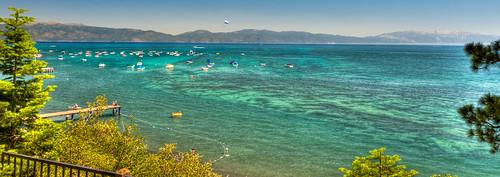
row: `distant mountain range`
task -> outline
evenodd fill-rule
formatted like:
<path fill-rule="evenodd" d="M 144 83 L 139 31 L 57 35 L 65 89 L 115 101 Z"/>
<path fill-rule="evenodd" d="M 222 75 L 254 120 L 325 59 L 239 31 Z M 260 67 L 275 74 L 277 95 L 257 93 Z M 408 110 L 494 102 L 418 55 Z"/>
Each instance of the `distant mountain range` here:
<path fill-rule="evenodd" d="M 91 26 L 72 24 L 50 23 L 36 23 L 28 27 L 28 31 L 36 41 L 95 42 L 166 42 L 221 43 L 295 43 L 318 44 L 347 43 L 407 43 L 412 44 L 417 43 L 440 44 L 461 44 L 475 41 L 484 42 L 488 42 L 499 39 L 500 36 L 469 33 L 463 32 L 451 33 L 423 32 L 411 31 L 387 33 L 379 35 L 366 37 L 360 37 L 336 35 L 324 34 L 315 34 L 306 32 L 286 31 L 276 32 L 276 31 L 248 29 L 231 32 L 212 32 L 204 30 L 200 30 L 174 35 L 148 30 L 143 30 L 120 28 L 112 28 Z"/>

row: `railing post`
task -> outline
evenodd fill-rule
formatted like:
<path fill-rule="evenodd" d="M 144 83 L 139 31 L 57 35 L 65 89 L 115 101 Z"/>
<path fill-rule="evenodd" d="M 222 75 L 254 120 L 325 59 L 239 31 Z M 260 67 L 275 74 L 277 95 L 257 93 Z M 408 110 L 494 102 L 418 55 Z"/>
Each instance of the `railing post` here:
<path fill-rule="evenodd" d="M 22 165 L 23 167 L 23 158 L 20 158 L 20 170 L 19 174 L 21 177 L 23 173 L 22 169 L 23 171 Z"/>
<path fill-rule="evenodd" d="M 17 158 L 18 157 L 14 156 L 14 165 L 13 176 L 16 176 L 16 164 Z"/>
<path fill-rule="evenodd" d="M 35 177 L 36 175 L 36 162 L 38 161 L 34 161 L 33 174 Z"/>

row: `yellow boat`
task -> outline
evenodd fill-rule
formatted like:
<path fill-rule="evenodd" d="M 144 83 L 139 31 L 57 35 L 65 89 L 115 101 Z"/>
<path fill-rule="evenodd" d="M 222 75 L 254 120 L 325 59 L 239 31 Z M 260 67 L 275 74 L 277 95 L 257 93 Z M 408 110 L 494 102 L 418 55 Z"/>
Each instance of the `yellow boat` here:
<path fill-rule="evenodd" d="M 181 112 L 171 112 L 171 114 L 170 114 L 172 118 L 178 118 L 182 117 L 183 113 Z"/>
<path fill-rule="evenodd" d="M 174 65 L 172 64 L 168 64 L 164 67 L 167 69 L 173 69 L 174 67 Z"/>

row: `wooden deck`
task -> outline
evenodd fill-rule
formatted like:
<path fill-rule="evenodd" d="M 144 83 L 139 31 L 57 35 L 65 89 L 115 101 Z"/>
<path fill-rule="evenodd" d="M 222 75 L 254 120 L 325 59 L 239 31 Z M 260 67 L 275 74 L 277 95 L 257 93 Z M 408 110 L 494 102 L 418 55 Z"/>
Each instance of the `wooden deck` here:
<path fill-rule="evenodd" d="M 73 120 L 74 115 L 86 112 L 91 112 L 97 110 L 97 108 L 92 109 L 88 108 L 84 108 L 82 109 L 69 110 L 65 111 L 49 113 L 41 114 L 40 113 L 40 117 L 45 118 L 57 117 L 64 116 L 70 116 Z M 109 105 L 104 108 L 104 112 L 106 110 L 111 110 L 113 111 L 113 115 L 116 113 L 120 114 L 121 110 L 121 107 L 119 106 Z"/>

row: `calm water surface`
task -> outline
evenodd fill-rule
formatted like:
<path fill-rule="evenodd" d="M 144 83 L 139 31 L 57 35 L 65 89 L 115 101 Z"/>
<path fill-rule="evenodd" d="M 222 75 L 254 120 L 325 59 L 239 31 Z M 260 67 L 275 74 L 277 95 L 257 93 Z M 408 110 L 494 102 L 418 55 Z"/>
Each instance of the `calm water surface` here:
<path fill-rule="evenodd" d="M 425 176 L 435 173 L 453 173 L 462 176 L 495 176 L 499 174 L 500 156 L 488 154 L 488 146 L 467 138 L 465 134 L 467 128 L 457 115 L 456 109 L 465 103 L 473 103 L 485 92 L 500 93 L 500 72 L 494 70 L 475 74 L 468 69 L 469 63 L 460 46 L 334 45 L 235 45 L 195 44 L 204 48 L 193 48 L 194 44 L 116 43 L 39 43 L 38 47 L 44 55 L 43 59 L 56 69 L 56 78 L 47 83 L 58 85 L 57 91 L 51 94 L 52 98 L 44 112 L 63 110 L 69 105 L 76 103 L 82 104 L 100 94 L 104 94 L 110 99 L 119 101 L 123 108 L 121 113 L 133 117 L 149 145 L 155 149 L 166 143 L 176 143 L 181 151 L 196 148 L 206 160 L 217 160 L 213 166 L 219 173 L 232 176 L 341 176 L 337 168 L 349 165 L 356 155 L 366 154 L 370 149 L 385 147 L 389 153 L 396 153 L 402 156 L 404 164 Z M 162 54 L 158 57 L 146 57 L 129 56 L 128 51 L 177 51 L 186 53 L 190 50 L 205 53 L 200 56 L 171 56 Z M 79 56 L 72 58 L 67 54 L 88 51 L 115 51 L 116 55 L 102 55 L 98 58 Z M 146 71 L 131 71 L 126 67 L 141 60 L 146 67 Z M 182 111 L 185 116 L 176 121 L 168 117 L 171 111 Z M 215 66 L 207 72 L 200 71 L 208 59 L 214 60 Z M 56 58 L 62 50 L 67 51 L 62 62 Z M 173 71 L 164 70 L 167 63 L 176 65 Z M 228 64 L 231 60 L 239 61 L 238 69 Z M 98 63 L 106 63 L 106 68 L 98 69 Z M 127 57 L 120 57 L 119 51 L 126 51 Z M 295 64 L 294 68 L 282 67 L 288 63 Z M 187 59 L 193 59 L 193 64 L 184 64 Z M 261 67 L 259 63 L 266 63 L 268 67 Z M 223 155 L 227 147 L 227 156 Z"/>

